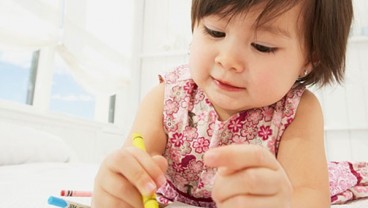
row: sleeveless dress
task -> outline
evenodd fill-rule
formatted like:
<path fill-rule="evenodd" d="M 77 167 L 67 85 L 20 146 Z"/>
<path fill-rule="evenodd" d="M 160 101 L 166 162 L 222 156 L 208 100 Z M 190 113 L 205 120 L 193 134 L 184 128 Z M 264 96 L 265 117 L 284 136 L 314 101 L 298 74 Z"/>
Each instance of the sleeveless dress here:
<path fill-rule="evenodd" d="M 164 129 L 167 136 L 167 142 L 164 154 L 168 161 L 167 183 L 158 189 L 157 194 L 158 201 L 163 204 L 168 204 L 173 201 L 180 201 L 191 205 L 203 207 L 217 207 L 211 198 L 211 190 L 216 172 L 216 169 L 210 168 L 205 166 L 203 160 L 203 156 L 206 151 L 211 148 L 230 144 L 234 143 L 239 144 L 258 144 L 270 150 L 276 157 L 281 137 L 287 127 L 293 120 L 301 97 L 306 87 L 301 84 L 295 84 L 291 90 L 279 101 L 269 106 L 252 109 L 235 114 L 225 121 L 220 121 L 216 112 L 204 92 L 200 90 L 191 78 L 188 66 L 183 64 L 165 75 L 162 80 L 165 84 L 164 99 L 164 108 L 163 117 Z M 246 158 L 233 158 L 235 159 L 246 160 Z"/>

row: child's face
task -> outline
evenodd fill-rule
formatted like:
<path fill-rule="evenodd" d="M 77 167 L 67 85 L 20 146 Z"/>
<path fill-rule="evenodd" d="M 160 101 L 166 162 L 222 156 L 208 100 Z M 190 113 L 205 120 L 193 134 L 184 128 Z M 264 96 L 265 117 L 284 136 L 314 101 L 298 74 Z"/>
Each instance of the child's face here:
<path fill-rule="evenodd" d="M 300 8 L 296 6 L 273 21 L 265 24 L 255 31 L 254 23 L 260 11 L 252 8 L 246 15 L 233 16 L 230 20 L 216 15 L 205 16 L 194 29 L 189 63 L 191 70 L 192 77 L 199 87 L 204 90 L 213 104 L 221 119 L 226 119 L 233 114 L 240 111 L 272 104 L 281 99 L 290 89 L 297 79 L 309 66 L 306 62 L 300 32 L 298 25 L 301 21 L 298 17 Z"/>

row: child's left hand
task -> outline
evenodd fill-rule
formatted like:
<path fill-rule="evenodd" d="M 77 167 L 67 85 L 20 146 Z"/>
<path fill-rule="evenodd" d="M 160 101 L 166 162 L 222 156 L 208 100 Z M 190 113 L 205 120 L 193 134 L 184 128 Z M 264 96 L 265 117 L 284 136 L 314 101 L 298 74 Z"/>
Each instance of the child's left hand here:
<path fill-rule="evenodd" d="M 263 208 L 267 207 L 280 208 L 287 208 L 291 206 L 292 185 L 282 167 L 275 157 L 266 149 L 258 145 L 243 144 L 218 147 L 210 150 L 205 154 L 204 161 L 207 166 L 218 168 L 212 192 L 212 197 L 218 207 L 236 207 Z"/>

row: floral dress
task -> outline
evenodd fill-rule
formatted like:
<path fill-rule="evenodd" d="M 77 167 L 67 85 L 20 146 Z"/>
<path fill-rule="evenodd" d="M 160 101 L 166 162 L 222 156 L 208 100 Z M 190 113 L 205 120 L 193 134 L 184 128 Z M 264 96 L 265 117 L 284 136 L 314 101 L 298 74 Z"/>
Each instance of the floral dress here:
<path fill-rule="evenodd" d="M 291 90 L 279 101 L 269 106 L 247 110 L 236 114 L 224 121 L 220 121 L 214 108 L 204 92 L 200 90 L 191 78 L 188 66 L 183 65 L 178 67 L 164 76 L 163 80 L 165 84 L 163 122 L 165 131 L 167 135 L 167 142 L 164 154 L 168 161 L 167 183 L 161 187 L 157 192 L 159 202 L 163 204 L 167 204 L 173 201 L 179 201 L 196 206 L 205 207 L 217 207 L 211 198 L 211 190 L 213 183 L 216 169 L 206 167 L 203 161 L 204 153 L 209 149 L 215 147 L 232 144 L 257 144 L 265 147 L 276 156 L 278 149 L 281 137 L 288 125 L 293 121 L 301 97 L 306 87 L 300 84 L 295 84 Z M 246 160 L 246 158 L 235 158 L 233 159 Z"/>

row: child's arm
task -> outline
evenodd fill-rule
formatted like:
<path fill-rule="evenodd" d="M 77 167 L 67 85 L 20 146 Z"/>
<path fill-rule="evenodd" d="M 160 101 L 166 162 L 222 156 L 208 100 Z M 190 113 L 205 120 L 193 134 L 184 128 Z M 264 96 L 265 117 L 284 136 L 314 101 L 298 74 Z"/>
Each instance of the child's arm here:
<path fill-rule="evenodd" d="M 143 207 L 142 198 L 141 194 L 148 195 L 153 193 L 157 187 L 163 185 L 166 181 L 164 174 L 167 168 L 167 162 L 161 155 L 165 147 L 166 139 L 162 126 L 163 100 L 163 84 L 160 84 L 151 91 L 143 100 L 138 112 L 130 134 L 126 140 L 124 146 L 106 157 L 100 168 L 96 177 L 95 182 L 92 203 L 92 208 L 115 207 Z M 147 153 L 141 150 L 132 146 L 131 136 L 133 132 L 139 133 L 143 136 Z"/>
<path fill-rule="evenodd" d="M 327 165 L 324 148 L 323 133 L 323 121 L 322 114 L 319 103 L 312 93 L 306 91 L 303 95 L 294 120 L 287 129 L 284 134 L 281 141 L 277 159 L 265 148 L 255 145 L 231 145 L 210 150 L 205 154 L 205 163 L 210 166 L 215 167 L 219 167 L 219 171 L 216 177 L 212 196 L 219 207 L 245 207 L 260 208 L 264 207 L 283 208 L 326 208 L 330 206 L 328 175 Z"/>
<path fill-rule="evenodd" d="M 141 134 L 145 140 L 145 144 L 147 151 L 150 155 L 162 155 L 164 151 L 166 144 L 166 136 L 164 131 L 163 122 L 164 85 L 165 84 L 161 83 L 146 95 L 144 99 L 142 100 L 141 105 L 137 114 L 135 120 L 131 129 L 130 135 L 135 132 Z M 126 139 L 124 146 L 132 146 L 132 139 Z"/>
<path fill-rule="evenodd" d="M 293 194 L 292 207 L 296 207 L 301 208 L 306 207 L 312 207 L 321 208 L 330 207 L 330 200 L 327 162 L 325 153 L 324 138 L 324 126 L 322 112 L 320 105 L 316 97 L 311 92 L 306 91 L 303 95 L 294 120 L 287 129 L 284 134 L 281 141 L 278 157 L 278 161 L 280 162 L 287 174 L 293 186 L 294 191 Z"/>

